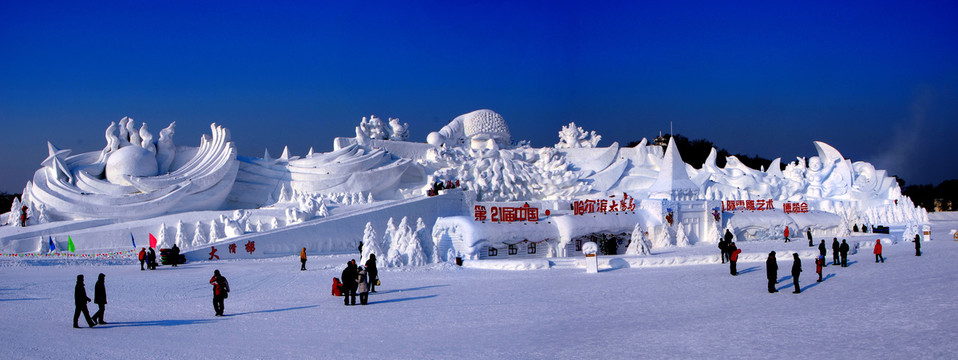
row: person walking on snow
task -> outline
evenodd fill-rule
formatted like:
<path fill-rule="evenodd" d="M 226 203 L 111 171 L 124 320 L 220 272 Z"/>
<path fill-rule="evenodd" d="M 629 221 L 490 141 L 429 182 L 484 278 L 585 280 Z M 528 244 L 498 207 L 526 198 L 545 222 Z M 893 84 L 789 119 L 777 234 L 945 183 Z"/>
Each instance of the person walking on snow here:
<path fill-rule="evenodd" d="M 92 320 L 97 324 L 108 324 L 103 319 L 105 308 L 105 304 L 107 304 L 107 300 L 104 281 L 106 276 L 102 273 L 100 273 L 97 281 L 95 284 L 95 293 L 93 302 L 98 305 L 98 311 L 92 315 Z"/>
<path fill-rule="evenodd" d="M 734 249 L 732 252 L 730 256 L 730 271 L 731 275 L 736 276 L 738 275 L 736 265 L 738 257 L 741 252 L 741 250 L 736 247 L 735 246 L 733 242 L 730 246 Z"/>
<path fill-rule="evenodd" d="M 882 254 L 882 246 L 879 238 L 876 242 L 873 252 L 875 255 L 876 260 L 874 261 L 877 263 L 880 261 L 882 264 L 884 261 Z"/>
<path fill-rule="evenodd" d="M 368 301 L 369 285 L 369 281 L 366 270 L 362 266 L 358 267 L 358 271 L 356 280 L 357 284 L 357 291 L 359 295 L 361 305 L 367 305 Z"/>
<path fill-rule="evenodd" d="M 777 283 L 777 272 L 778 268 L 776 259 L 776 255 L 775 251 L 771 251 L 766 262 L 766 266 L 768 285 L 768 292 L 773 293 L 778 292 L 775 286 Z"/>
<path fill-rule="evenodd" d="M 809 242 L 809 247 L 814 247 L 812 234 L 810 228 L 810 226 L 807 230 L 807 231 L 806 235 Z"/>
<path fill-rule="evenodd" d="M 914 241 L 915 245 L 916 256 L 921 256 L 921 251 L 920 236 L 917 234 L 916 233 Z"/>
<path fill-rule="evenodd" d="M 818 278 L 817 282 L 821 282 L 823 281 L 822 276 L 822 270 L 825 265 L 825 259 L 824 255 L 820 255 L 820 256 L 816 258 L 815 262 L 816 266 L 816 273 L 818 274 Z"/>
<path fill-rule="evenodd" d="M 79 328 L 78 324 L 78 320 L 81 313 L 83 314 L 90 328 L 95 327 L 96 323 L 91 318 L 87 308 L 87 303 L 92 300 L 86 295 L 83 275 L 77 275 L 77 281 L 75 287 L 75 313 L 73 319 L 73 328 Z"/>
<path fill-rule="evenodd" d="M 790 241 L 789 238 L 789 228 L 787 225 L 784 230 L 784 236 L 785 240 L 784 242 L 786 243 Z"/>
<path fill-rule="evenodd" d="M 376 262 L 376 258 L 375 254 L 371 253 L 369 258 L 365 264 L 366 270 L 368 274 L 368 278 L 370 285 L 370 292 L 375 293 L 375 288 L 377 284 L 378 280 L 378 270 Z"/>
<path fill-rule="evenodd" d="M 306 250 L 306 249 L 307 248 L 303 247 L 300 254 L 301 266 L 301 271 L 305 271 L 307 270 L 305 265 L 307 261 Z"/>
<path fill-rule="evenodd" d="M 797 294 L 801 292 L 799 284 L 799 276 L 802 271 L 801 262 L 798 254 L 793 252 L 793 265 L 791 271 L 793 282 L 795 289 L 793 293 Z"/>
<path fill-rule="evenodd" d="M 841 267 L 846 267 L 848 266 L 847 261 L 847 255 L 849 250 L 849 246 L 846 241 L 847 240 L 843 239 L 839 249 L 841 261 Z"/>
<path fill-rule="evenodd" d="M 227 279 L 221 275 L 218 269 L 214 271 L 213 277 L 209 281 L 213 288 L 213 305 L 215 313 L 215 316 L 224 316 L 224 309 L 225 311 L 224 301 L 228 296 L 228 292 L 230 291 Z"/>
<path fill-rule="evenodd" d="M 147 257 L 145 248 L 141 248 L 140 252 L 138 253 L 138 257 L 141 267 L 141 271 L 145 270 L 144 268 L 144 264 L 146 260 Z"/>
<path fill-rule="evenodd" d="M 838 238 L 833 238 L 832 248 L 833 256 L 833 265 L 836 265 L 840 264 L 840 257 L 839 255 L 840 245 L 837 239 Z"/>

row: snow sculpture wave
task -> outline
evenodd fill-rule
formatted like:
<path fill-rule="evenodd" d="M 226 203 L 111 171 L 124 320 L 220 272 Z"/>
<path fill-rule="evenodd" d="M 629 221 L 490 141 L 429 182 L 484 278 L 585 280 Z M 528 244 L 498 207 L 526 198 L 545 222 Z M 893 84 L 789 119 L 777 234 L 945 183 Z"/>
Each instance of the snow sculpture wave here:
<path fill-rule="evenodd" d="M 125 117 L 120 123 L 120 136 L 116 135 L 117 124 L 112 122 L 107 131 L 107 146 L 101 151 L 69 156 L 69 150 L 61 150 L 49 143 L 49 157 L 43 163 L 44 167 L 35 172 L 33 181 L 28 183 L 23 197 L 43 209 L 48 220 L 101 219 L 143 219 L 171 212 L 220 209 L 231 188 L 238 168 L 236 161 L 236 149 L 230 138 L 228 130 L 215 124 L 211 125 L 212 136 L 203 136 L 199 148 L 184 147 L 175 151 L 172 144 L 173 124 L 162 132 L 160 144 L 154 143 L 144 123 L 138 131 L 133 131 L 133 120 Z M 160 168 L 171 169 L 168 173 L 159 173 Z M 176 158 L 185 159 L 175 163 Z"/>

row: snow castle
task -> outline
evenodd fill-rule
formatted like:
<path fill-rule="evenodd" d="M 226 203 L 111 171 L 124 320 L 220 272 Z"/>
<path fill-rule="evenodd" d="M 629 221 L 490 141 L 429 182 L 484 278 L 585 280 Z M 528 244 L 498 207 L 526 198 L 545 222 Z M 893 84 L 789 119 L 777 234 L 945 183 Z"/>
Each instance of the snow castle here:
<path fill-rule="evenodd" d="M 261 158 L 240 156 L 228 130 L 215 124 L 197 147 L 173 145 L 174 123 L 153 136 L 144 122 L 138 129 L 129 117 L 107 126 L 105 148 L 76 155 L 48 143 L 49 155 L 24 188 L 23 195 L 0 220 L 0 253 L 39 253 L 62 249 L 68 238 L 80 253 L 101 253 L 131 249 L 131 243 L 154 234 L 161 249 L 176 243 L 191 260 L 289 256 L 305 246 L 310 254 L 355 251 L 361 241 L 389 266 L 469 259 L 507 258 L 521 256 L 565 257 L 582 253 L 582 243 L 596 242 L 604 254 L 646 254 L 648 249 L 716 242 L 728 228 L 739 241 L 779 240 L 786 226 L 795 233 L 810 231 L 818 238 L 842 237 L 857 227 L 904 226 L 906 236 L 914 236 L 928 222 L 927 213 L 902 194 L 896 180 L 867 162 L 852 162 L 826 143 L 814 142 L 818 156 L 796 159 L 783 167 L 777 158 L 768 169 L 750 169 L 733 156 L 719 169 L 714 148 L 704 164 L 686 164 L 672 140 L 664 147 L 643 141 L 636 147 L 598 146 L 601 136 L 572 124 L 562 128 L 556 145 L 539 149 L 516 143 L 503 116 L 491 110 L 478 110 L 459 116 L 429 135 L 424 143 L 408 141 L 408 125 L 396 119 L 362 118 L 354 136 L 335 138 L 331 152 L 292 156 L 287 149 L 276 159 L 267 152 Z"/>

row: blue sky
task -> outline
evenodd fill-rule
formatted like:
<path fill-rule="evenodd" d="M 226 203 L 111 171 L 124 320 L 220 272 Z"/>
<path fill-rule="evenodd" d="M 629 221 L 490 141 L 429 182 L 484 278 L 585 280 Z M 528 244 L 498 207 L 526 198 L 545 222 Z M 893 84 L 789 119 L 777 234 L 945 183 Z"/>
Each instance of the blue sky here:
<path fill-rule="evenodd" d="M 275 157 L 286 144 L 294 154 L 303 154 L 311 147 L 328 152 L 333 136 L 350 136 L 362 116 L 397 117 L 411 125 L 411 140 L 420 141 L 459 114 L 482 108 L 494 109 L 506 118 L 515 139 L 529 139 L 535 147 L 555 144 L 560 127 L 571 122 L 604 135 L 600 145 L 623 144 L 673 129 L 690 138 L 706 138 L 732 152 L 784 158 L 815 155 L 812 140 L 827 141 L 853 161 L 870 161 L 913 184 L 957 178 L 958 90 L 958 3 L 952 1 L 835 3 L 829 2 L 613 2 L 600 4 L 554 2 L 310 2 L 131 2 L 119 3 L 26 1 L 0 3 L 0 179 L 0 191 L 19 192 L 46 156 L 46 140 L 76 153 L 101 149 L 105 144 L 103 133 L 108 124 L 128 115 L 156 130 L 177 121 L 176 143 L 195 146 L 212 121 L 228 127 L 242 155 L 261 156 L 266 147 Z"/>

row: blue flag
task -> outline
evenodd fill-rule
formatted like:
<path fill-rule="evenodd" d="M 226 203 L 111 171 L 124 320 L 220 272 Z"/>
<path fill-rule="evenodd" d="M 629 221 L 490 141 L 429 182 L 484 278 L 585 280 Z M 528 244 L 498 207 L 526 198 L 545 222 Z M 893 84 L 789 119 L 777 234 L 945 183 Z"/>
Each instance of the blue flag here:
<path fill-rule="evenodd" d="M 56 250 L 56 248 L 55 244 L 52 239 L 52 236 L 49 237 L 49 242 L 50 252 L 52 252 Z"/>
<path fill-rule="evenodd" d="M 136 249 L 135 239 L 134 238 L 132 232 L 131 233 L 131 240 L 134 250 Z"/>

